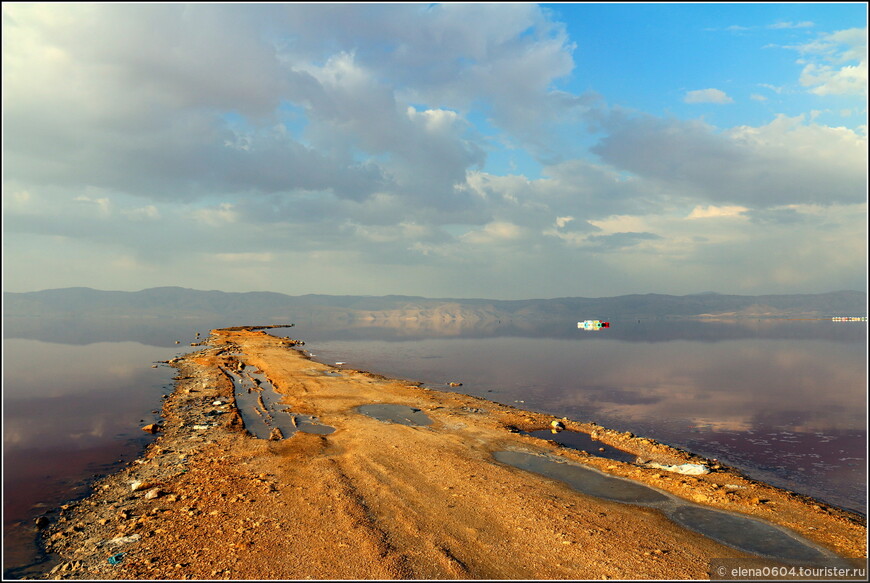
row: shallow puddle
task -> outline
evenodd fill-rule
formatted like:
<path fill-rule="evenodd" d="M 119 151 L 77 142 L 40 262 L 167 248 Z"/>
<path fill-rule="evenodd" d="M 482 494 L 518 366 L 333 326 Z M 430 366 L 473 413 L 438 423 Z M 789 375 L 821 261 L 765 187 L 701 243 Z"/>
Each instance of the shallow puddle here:
<path fill-rule="evenodd" d="M 552 441 L 564 446 L 581 451 L 585 451 L 596 456 L 621 462 L 632 463 L 636 462 L 636 455 L 605 444 L 592 438 L 589 434 L 575 431 L 563 430 L 555 433 L 548 429 L 527 432 L 520 432 L 521 434 Z"/>
<path fill-rule="evenodd" d="M 783 560 L 819 561 L 837 557 L 832 553 L 828 552 L 796 534 L 761 520 L 697 505 L 640 483 L 604 474 L 594 469 L 567 462 L 561 462 L 542 455 L 513 451 L 497 451 L 492 455 L 499 462 L 564 482 L 581 493 L 605 499 L 655 508 L 678 524 L 731 547 L 750 553 Z"/>
<path fill-rule="evenodd" d="M 357 411 L 363 414 L 381 421 L 401 424 L 411 426 L 423 426 L 432 424 L 432 420 L 421 410 L 402 405 L 394 404 L 379 404 L 370 404 L 357 407 Z"/>
<path fill-rule="evenodd" d="M 603 474 L 593 469 L 573 464 L 557 462 L 543 456 L 513 451 L 500 451 L 493 454 L 497 461 L 567 483 L 576 490 L 589 495 L 625 503 L 641 503 L 646 504 L 669 501 L 668 496 L 639 483 Z"/>
<path fill-rule="evenodd" d="M 747 552 L 759 554 L 785 559 L 806 560 L 811 561 L 824 559 L 829 556 L 817 549 L 801 542 L 775 525 L 750 518 L 694 505 L 681 505 L 667 513 L 670 518 L 679 524 L 728 545 Z"/>
<path fill-rule="evenodd" d="M 260 439 L 270 439 L 275 429 L 279 430 L 282 438 L 286 439 L 298 431 L 323 435 L 331 433 L 336 429 L 319 423 L 315 417 L 293 413 L 288 406 L 280 403 L 282 396 L 276 392 L 264 375 L 246 369 L 241 372 L 227 370 L 233 381 L 237 407 L 248 432 Z"/>

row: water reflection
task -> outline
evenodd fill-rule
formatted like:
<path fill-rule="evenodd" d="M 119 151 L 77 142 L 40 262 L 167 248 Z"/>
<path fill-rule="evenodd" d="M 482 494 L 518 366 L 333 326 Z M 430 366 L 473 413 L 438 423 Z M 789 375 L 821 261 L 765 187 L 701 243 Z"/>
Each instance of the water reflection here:
<path fill-rule="evenodd" d="M 38 555 L 34 538 L 33 517 L 85 493 L 87 480 L 97 473 L 104 473 L 120 460 L 131 460 L 153 438 L 140 431 L 141 425 L 157 418 L 152 412 L 161 408 L 161 395 L 171 389 L 172 371 L 165 367 L 151 368 L 152 362 L 173 357 L 177 349 L 159 348 L 134 342 L 96 343 L 84 347 L 8 338 L 4 340 L 3 421 L 4 440 L 3 451 L 4 572 L 37 561 Z"/>
<path fill-rule="evenodd" d="M 372 320 L 367 322 L 296 322 L 296 328 L 274 332 L 299 338 L 324 362 L 348 361 L 348 366 L 421 381 L 432 386 L 580 420 L 588 420 L 658 439 L 741 468 L 750 475 L 852 509 L 866 510 L 866 324 L 817 321 L 744 320 L 724 322 L 650 320 L 619 322 L 595 334 L 582 334 L 575 323 L 489 322 L 482 326 L 461 322 L 403 323 Z M 4 318 L 4 569 L 34 560 L 32 517 L 83 492 L 84 479 L 110 470 L 117 459 L 131 459 L 149 438 L 138 429 L 160 405 L 160 395 L 170 387 L 172 370 L 150 364 L 194 349 L 189 344 L 215 327 L 281 322 L 238 322 L 227 319 L 68 319 Z M 447 388 L 449 381 L 462 381 L 462 388 Z"/>

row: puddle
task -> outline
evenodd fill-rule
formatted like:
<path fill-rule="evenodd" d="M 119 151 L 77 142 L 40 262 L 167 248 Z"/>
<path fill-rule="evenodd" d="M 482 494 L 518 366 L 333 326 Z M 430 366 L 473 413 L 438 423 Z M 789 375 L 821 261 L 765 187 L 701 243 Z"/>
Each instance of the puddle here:
<path fill-rule="evenodd" d="M 581 493 L 618 502 L 641 505 L 658 509 L 666 516 L 678 524 L 731 547 L 761 556 L 785 560 L 820 561 L 836 558 L 834 554 L 797 535 L 777 526 L 758 519 L 704 507 L 681 499 L 640 483 L 604 474 L 594 469 L 567 462 L 560 462 L 546 456 L 514 451 L 500 451 L 492 453 L 494 458 L 502 463 L 564 482 Z"/>
<path fill-rule="evenodd" d="M 681 505 L 668 513 L 669 518 L 689 529 L 698 532 L 725 544 L 747 552 L 766 555 L 783 559 L 806 560 L 812 561 L 828 558 L 825 554 L 815 548 L 802 543 L 776 526 L 759 520 L 693 505 Z"/>
<path fill-rule="evenodd" d="M 432 420 L 424 413 L 419 409 L 412 408 L 404 405 L 390 404 L 369 404 L 357 407 L 358 412 L 381 421 L 395 423 L 410 426 L 423 426 L 432 424 Z"/>
<path fill-rule="evenodd" d="M 552 441 L 564 446 L 581 451 L 585 451 L 596 456 L 627 463 L 635 463 L 638 456 L 605 444 L 591 438 L 589 434 L 568 430 L 564 430 L 553 433 L 549 428 L 530 432 L 520 432 L 521 434 Z"/>
<path fill-rule="evenodd" d="M 294 413 L 287 405 L 279 403 L 282 397 L 273 387 L 263 374 L 251 371 L 249 367 L 240 372 L 224 369 L 233 379 L 236 404 L 246 429 L 254 436 L 261 439 L 269 439 L 275 429 L 279 429 L 284 439 L 291 436 L 297 431 L 324 435 L 332 433 L 335 429 L 320 423 L 313 417 Z M 220 414 L 221 406 L 214 409 Z"/>
<path fill-rule="evenodd" d="M 503 463 L 565 482 L 575 489 L 585 494 L 620 502 L 646 504 L 669 501 L 668 496 L 642 484 L 603 474 L 593 469 L 573 464 L 556 462 L 549 458 L 537 455 L 511 451 L 500 451 L 493 454 L 496 460 Z"/>

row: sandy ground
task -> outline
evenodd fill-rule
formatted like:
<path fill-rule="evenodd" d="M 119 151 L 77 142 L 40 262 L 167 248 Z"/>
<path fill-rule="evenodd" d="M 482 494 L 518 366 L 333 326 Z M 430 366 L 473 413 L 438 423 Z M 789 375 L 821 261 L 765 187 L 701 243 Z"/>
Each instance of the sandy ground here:
<path fill-rule="evenodd" d="M 46 578 L 107 579 L 707 579 L 709 559 L 751 556 L 678 526 L 656 510 L 587 496 L 559 482 L 496 462 L 491 452 L 502 450 L 547 452 L 656 487 L 692 502 L 758 517 L 788 528 L 843 557 L 866 557 L 866 526 L 861 517 L 746 478 L 731 468 L 714 465 L 709 475 L 688 476 L 607 460 L 515 432 L 547 428 L 555 418 L 451 392 L 430 390 L 410 382 L 385 378 L 365 371 L 342 370 L 340 375 L 324 375 L 337 369 L 311 360 L 292 341 L 255 330 L 213 330 L 206 349 L 169 363 L 178 369 L 176 391 L 165 401 L 163 429 L 141 459 L 98 483 L 92 496 L 66 507 L 43 532 L 47 548 L 61 558 Z M 247 433 L 234 404 L 232 382 L 223 369 L 237 369 L 239 361 L 264 373 L 294 412 L 311 415 L 337 430 L 327 436 L 298 432 L 283 440 L 257 439 Z M 561 420 L 570 429 L 597 433 L 601 441 L 661 463 L 700 462 L 685 451 L 590 424 Z M 404 404 L 424 411 L 434 423 L 417 427 L 379 421 L 354 411 L 357 406 L 372 403 Z M 207 417 L 213 400 L 229 400 L 228 414 Z"/>

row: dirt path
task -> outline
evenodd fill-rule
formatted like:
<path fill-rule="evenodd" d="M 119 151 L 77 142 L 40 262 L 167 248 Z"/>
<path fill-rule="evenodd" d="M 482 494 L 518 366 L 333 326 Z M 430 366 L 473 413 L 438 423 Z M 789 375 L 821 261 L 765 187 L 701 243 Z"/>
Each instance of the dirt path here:
<path fill-rule="evenodd" d="M 691 502 L 754 516 L 788 528 L 842 557 L 866 557 L 866 527 L 860 518 L 800 496 L 749 480 L 729 468 L 715 466 L 709 475 L 686 476 L 595 457 L 515 432 L 549 427 L 554 418 L 454 393 L 435 391 L 361 371 L 340 370 L 309 360 L 291 341 L 248 329 L 213 331 L 209 348 L 171 363 L 179 372 L 176 390 L 165 402 L 163 433 L 140 460 L 98 484 L 92 496 L 65 509 L 45 531 L 46 544 L 63 559 L 46 578 L 111 579 L 601 579 L 706 579 L 709 559 L 752 556 L 681 527 L 655 509 L 583 495 L 561 482 L 496 462 L 492 454 L 502 450 L 548 453 L 618 476 L 627 477 Z M 240 363 L 263 372 L 295 413 L 311 415 L 336 430 L 326 436 L 299 432 L 284 440 L 257 439 L 248 434 L 234 405 L 231 375 Z M 597 432 L 601 441 L 666 464 L 703 461 L 659 443 L 563 419 L 568 429 Z M 406 404 L 430 417 L 432 425 L 414 426 L 383 422 L 358 412 L 357 406 L 374 403 Z"/>

